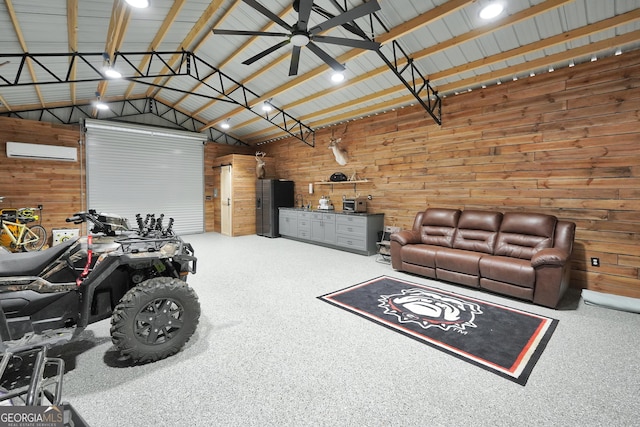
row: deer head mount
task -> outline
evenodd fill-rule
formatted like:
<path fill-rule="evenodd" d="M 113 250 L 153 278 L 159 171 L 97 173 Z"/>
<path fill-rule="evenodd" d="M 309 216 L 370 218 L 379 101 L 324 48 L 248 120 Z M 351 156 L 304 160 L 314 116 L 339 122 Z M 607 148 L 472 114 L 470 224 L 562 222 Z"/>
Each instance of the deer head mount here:
<path fill-rule="evenodd" d="M 340 146 L 341 138 L 331 138 L 328 148 L 332 150 L 337 163 L 343 166 L 348 163 L 348 154 L 347 150 Z"/>
<path fill-rule="evenodd" d="M 255 158 L 257 163 L 256 166 L 256 176 L 259 180 L 264 178 L 266 173 L 265 170 L 265 162 L 263 158 L 267 155 L 265 154 L 267 153 L 259 151 L 255 153 Z"/>

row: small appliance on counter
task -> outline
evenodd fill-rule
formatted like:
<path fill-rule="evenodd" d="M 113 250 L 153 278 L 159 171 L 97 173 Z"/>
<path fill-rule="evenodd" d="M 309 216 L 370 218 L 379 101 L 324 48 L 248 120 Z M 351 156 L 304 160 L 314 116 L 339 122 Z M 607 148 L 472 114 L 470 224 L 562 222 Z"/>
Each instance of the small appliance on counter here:
<path fill-rule="evenodd" d="M 347 199 L 348 198 L 343 199 L 343 212 L 364 213 L 367 211 L 366 202 L 366 197 L 355 197 L 357 198 Z"/>
<path fill-rule="evenodd" d="M 319 204 L 318 209 L 323 210 L 333 210 L 334 206 L 333 205 L 328 197 L 322 196 L 323 197 L 319 200 Z"/>

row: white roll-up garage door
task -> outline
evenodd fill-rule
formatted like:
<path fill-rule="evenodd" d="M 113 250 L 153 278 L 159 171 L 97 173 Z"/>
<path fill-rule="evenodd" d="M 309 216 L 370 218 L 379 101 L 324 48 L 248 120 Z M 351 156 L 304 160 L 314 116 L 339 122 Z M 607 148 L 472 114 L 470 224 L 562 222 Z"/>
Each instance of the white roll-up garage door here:
<path fill-rule="evenodd" d="M 204 152 L 203 143 L 207 138 L 202 134 L 146 126 L 86 119 L 85 126 L 87 192 L 87 208 L 122 215 L 128 218 L 132 227 L 136 227 L 136 213 L 145 216 L 149 213 L 165 215 L 165 226 L 171 217 L 175 219 L 174 228 L 177 234 L 199 233 L 204 231 L 204 206 L 203 202 L 204 186 Z"/>

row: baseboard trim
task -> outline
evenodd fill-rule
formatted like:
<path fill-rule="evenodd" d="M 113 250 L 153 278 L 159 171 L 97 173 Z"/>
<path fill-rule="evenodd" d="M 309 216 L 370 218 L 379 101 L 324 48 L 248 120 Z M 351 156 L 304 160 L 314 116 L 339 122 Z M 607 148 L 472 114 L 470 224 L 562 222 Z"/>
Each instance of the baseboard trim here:
<path fill-rule="evenodd" d="M 604 293 L 583 289 L 582 292 L 582 297 L 586 304 L 595 305 L 618 310 L 636 313 L 640 313 L 640 299 Z"/>

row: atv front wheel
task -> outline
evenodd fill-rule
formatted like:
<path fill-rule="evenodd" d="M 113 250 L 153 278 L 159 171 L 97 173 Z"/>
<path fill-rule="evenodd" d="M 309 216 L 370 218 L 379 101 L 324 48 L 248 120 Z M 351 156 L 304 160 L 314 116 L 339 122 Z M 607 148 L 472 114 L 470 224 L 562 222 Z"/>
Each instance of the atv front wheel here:
<path fill-rule="evenodd" d="M 167 277 L 156 277 L 143 282 L 128 291 L 122 298 L 114 310 L 111 320 L 111 335 L 113 343 L 123 356 L 128 357 L 137 362 L 153 362 L 170 356 L 178 352 L 190 338 L 195 331 L 199 320 L 200 312 L 200 306 L 195 291 L 181 280 Z"/>

